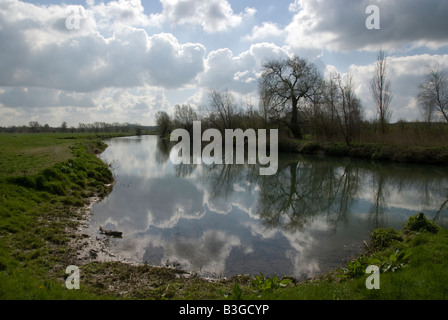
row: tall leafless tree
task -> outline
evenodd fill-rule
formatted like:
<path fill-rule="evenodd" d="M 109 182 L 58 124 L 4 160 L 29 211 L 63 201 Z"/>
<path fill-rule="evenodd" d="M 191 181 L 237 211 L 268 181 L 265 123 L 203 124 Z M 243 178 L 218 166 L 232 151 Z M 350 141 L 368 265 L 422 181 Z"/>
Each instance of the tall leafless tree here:
<path fill-rule="evenodd" d="M 272 104 L 271 108 L 281 113 L 285 112 L 287 106 L 291 108 L 291 113 L 290 128 L 295 138 L 302 138 L 302 134 L 299 121 L 299 101 L 302 99 L 313 101 L 316 86 L 320 85 L 321 81 L 321 76 L 314 64 L 298 57 L 288 58 L 289 59 L 271 60 L 263 65 L 262 75 L 259 83 L 260 95 L 264 102 L 268 101 Z"/>
<path fill-rule="evenodd" d="M 240 107 L 233 96 L 229 91 L 222 92 L 215 90 L 211 90 L 209 93 L 209 103 L 204 108 L 204 120 L 208 121 L 212 126 L 219 129 L 223 131 L 226 129 L 236 129 L 236 120 L 237 116 L 240 111 Z"/>
<path fill-rule="evenodd" d="M 197 114 L 194 110 L 190 105 L 177 105 L 175 106 L 174 119 L 174 124 L 177 128 L 181 128 L 187 130 L 190 134 L 190 136 L 192 136 L 193 128 L 193 122 L 198 120 L 198 118 Z"/>
<path fill-rule="evenodd" d="M 340 97 L 339 88 L 337 80 L 337 75 L 331 75 L 328 80 L 325 80 L 322 84 L 321 95 L 321 99 L 317 105 L 314 123 L 315 129 L 318 137 L 322 137 L 328 141 L 332 141 L 332 140 L 336 135 L 338 130 L 337 125 L 338 125 L 337 112 L 338 103 L 340 102 Z"/>
<path fill-rule="evenodd" d="M 259 112 L 263 120 L 265 128 L 267 126 L 271 119 L 270 118 L 270 111 L 271 100 L 269 95 L 267 91 L 265 92 L 260 92 L 259 107 Z"/>
<path fill-rule="evenodd" d="M 418 99 L 423 114 L 427 116 L 425 120 L 431 120 L 434 112 L 439 113 L 448 123 L 448 73 L 440 68 L 432 68 L 426 74 L 424 82 L 418 86 Z"/>
<path fill-rule="evenodd" d="M 346 144 L 350 145 L 354 139 L 360 134 L 360 128 L 363 118 L 363 112 L 360 99 L 356 95 L 354 91 L 354 85 L 351 73 L 343 83 L 340 77 L 337 80 L 339 91 L 339 102 L 336 109 L 338 116 L 337 116 L 340 126 L 341 131 L 344 137 Z"/>
<path fill-rule="evenodd" d="M 171 128 L 171 120 L 169 115 L 164 111 L 158 111 L 156 114 L 156 123 L 158 131 L 161 137 L 165 137 L 169 132 Z"/>
<path fill-rule="evenodd" d="M 392 111 L 390 109 L 390 105 L 392 98 L 391 86 L 391 82 L 387 70 L 387 60 L 385 56 L 385 52 L 382 50 L 380 50 L 378 55 L 374 72 L 370 82 L 370 90 L 377 109 L 377 115 L 381 130 L 382 133 L 385 133 L 386 127 L 390 120 L 392 115 Z"/>

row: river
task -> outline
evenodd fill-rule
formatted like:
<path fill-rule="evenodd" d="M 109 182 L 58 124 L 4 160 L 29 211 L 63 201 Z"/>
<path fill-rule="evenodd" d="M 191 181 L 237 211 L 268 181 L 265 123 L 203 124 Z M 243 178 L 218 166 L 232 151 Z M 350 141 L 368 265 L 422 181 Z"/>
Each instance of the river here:
<path fill-rule="evenodd" d="M 210 278 L 229 277 L 236 274 L 291 276 L 302 279 L 341 267 L 351 258 L 361 253 L 371 231 L 378 227 L 393 227 L 399 229 L 409 216 L 421 211 L 442 225 L 446 224 L 448 192 L 448 169 L 443 167 L 389 163 L 374 163 L 370 161 L 320 156 L 306 156 L 294 154 L 280 154 L 277 175 L 260 176 L 257 165 L 172 165 L 169 143 L 154 136 L 116 138 L 106 141 L 109 146 L 100 157 L 111 164 L 115 179 L 113 190 L 106 198 L 93 206 L 87 233 L 98 235 L 98 226 L 123 232 L 123 238 L 111 239 L 111 249 L 116 255 L 133 262 L 176 267 Z"/>

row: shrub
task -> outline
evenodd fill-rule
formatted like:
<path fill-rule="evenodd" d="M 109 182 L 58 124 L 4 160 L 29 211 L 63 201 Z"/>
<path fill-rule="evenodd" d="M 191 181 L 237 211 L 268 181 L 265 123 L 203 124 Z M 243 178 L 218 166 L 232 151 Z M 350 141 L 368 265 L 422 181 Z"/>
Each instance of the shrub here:
<path fill-rule="evenodd" d="M 278 143 L 278 150 L 281 152 L 297 152 L 299 148 L 298 145 L 297 141 L 287 138 L 279 138 Z"/>
<path fill-rule="evenodd" d="M 432 221 L 426 219 L 425 215 L 421 212 L 409 218 L 405 223 L 403 227 L 403 233 L 418 232 L 424 232 L 437 233 L 440 229 L 440 227 Z"/>

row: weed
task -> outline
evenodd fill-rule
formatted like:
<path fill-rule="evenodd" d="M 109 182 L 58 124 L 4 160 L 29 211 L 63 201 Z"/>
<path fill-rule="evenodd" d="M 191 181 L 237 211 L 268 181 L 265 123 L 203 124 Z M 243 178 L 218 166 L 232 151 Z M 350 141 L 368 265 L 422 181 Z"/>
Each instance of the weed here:
<path fill-rule="evenodd" d="M 243 296 L 243 293 L 238 284 L 239 283 L 235 283 L 232 289 L 233 293 L 232 297 L 231 298 L 235 300 L 242 300 Z"/>
<path fill-rule="evenodd" d="M 375 265 L 382 264 L 382 261 L 376 257 L 373 256 L 371 257 L 365 255 L 361 255 L 358 257 L 348 262 L 345 268 L 342 268 L 339 272 L 338 276 L 343 279 L 355 278 L 365 274 L 366 268 L 370 265 Z"/>
<path fill-rule="evenodd" d="M 255 277 L 253 281 L 253 285 L 258 288 L 259 293 L 271 292 L 284 287 L 288 284 L 292 282 L 292 280 L 287 278 L 285 278 L 279 281 L 276 275 L 275 274 L 272 278 L 266 277 L 262 274 L 264 273 L 260 273 L 260 275 Z"/>
<path fill-rule="evenodd" d="M 380 268 L 383 273 L 390 272 L 394 272 L 398 270 L 407 264 L 411 253 L 407 251 L 401 251 L 398 249 L 388 257 L 387 261 L 384 262 Z"/>

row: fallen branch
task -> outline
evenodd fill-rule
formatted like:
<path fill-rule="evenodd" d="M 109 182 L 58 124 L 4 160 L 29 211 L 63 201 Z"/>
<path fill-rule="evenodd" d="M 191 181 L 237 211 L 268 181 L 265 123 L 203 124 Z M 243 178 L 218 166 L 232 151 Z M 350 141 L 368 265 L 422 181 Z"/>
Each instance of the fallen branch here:
<path fill-rule="evenodd" d="M 99 229 L 102 235 L 103 234 L 104 234 L 108 236 L 117 237 L 122 237 L 122 232 L 110 230 L 106 230 L 101 227 L 103 226 L 100 226 Z"/>

